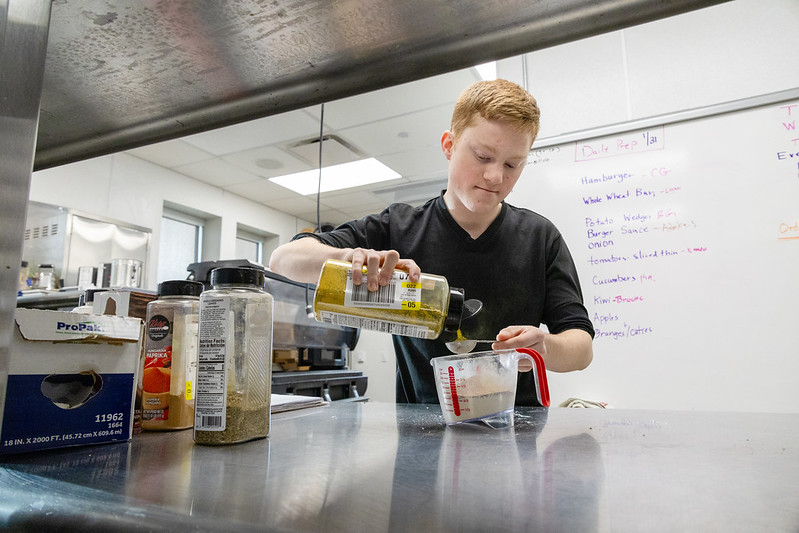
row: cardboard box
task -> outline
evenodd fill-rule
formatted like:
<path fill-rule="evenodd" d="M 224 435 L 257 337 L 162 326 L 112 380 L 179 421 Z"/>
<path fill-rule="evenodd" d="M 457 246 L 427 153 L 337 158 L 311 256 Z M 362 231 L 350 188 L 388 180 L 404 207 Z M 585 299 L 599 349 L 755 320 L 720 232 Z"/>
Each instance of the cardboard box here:
<path fill-rule="evenodd" d="M 129 440 L 132 433 L 134 400 L 139 368 L 139 358 L 143 336 L 143 322 L 137 318 L 95 315 L 19 308 L 15 313 L 15 326 L 6 361 L 0 361 L 0 455 L 80 445 Z"/>
<path fill-rule="evenodd" d="M 93 306 L 93 313 L 99 315 L 111 315 L 135 317 L 146 321 L 146 312 L 147 304 L 157 298 L 157 293 L 153 291 L 148 291 L 137 289 L 122 288 L 120 289 L 110 289 L 106 291 L 99 292 L 94 295 Z"/>

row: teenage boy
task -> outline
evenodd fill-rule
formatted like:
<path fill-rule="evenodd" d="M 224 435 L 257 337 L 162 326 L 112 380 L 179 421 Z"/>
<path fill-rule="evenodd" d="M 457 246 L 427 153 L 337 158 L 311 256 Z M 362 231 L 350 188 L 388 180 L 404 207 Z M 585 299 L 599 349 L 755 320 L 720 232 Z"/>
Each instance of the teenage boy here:
<path fill-rule="evenodd" d="M 353 284 L 366 283 L 371 292 L 387 284 L 395 267 L 409 272 L 411 281 L 417 281 L 421 272 L 443 275 L 452 287 L 464 288 L 466 297 L 484 302 L 469 338 L 497 340 L 489 348 L 494 350 L 529 347 L 542 354 L 548 370 L 562 372 L 584 369 L 591 363 L 594 329 L 585 308 L 575 266 L 562 236 L 551 222 L 539 214 L 503 202 L 520 177 L 539 127 L 539 111 L 536 101 L 524 88 L 505 80 L 478 82 L 465 90 L 456 102 L 450 128 L 441 137 L 441 147 L 449 166 L 447 190 L 418 208 L 405 204 L 393 204 L 379 214 L 370 215 L 321 234 L 301 233 L 272 253 L 269 269 L 301 282 L 315 283 L 325 259 L 338 259 L 353 263 Z M 394 335 L 393 339 L 397 360 L 397 402 L 438 403 L 430 358 L 451 354 L 444 343 L 455 339 L 446 332 L 434 341 Z M 515 405 L 537 405 L 532 372 L 520 373 Z M 364 279 L 361 267 L 368 268 Z M 486 343 L 477 347 L 487 351 Z"/>

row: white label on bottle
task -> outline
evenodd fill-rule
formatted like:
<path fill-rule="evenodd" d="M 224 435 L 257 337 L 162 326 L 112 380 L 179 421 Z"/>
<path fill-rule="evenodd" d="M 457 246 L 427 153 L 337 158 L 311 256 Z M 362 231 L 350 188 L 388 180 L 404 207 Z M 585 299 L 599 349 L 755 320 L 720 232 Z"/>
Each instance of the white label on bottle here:
<path fill-rule="evenodd" d="M 226 385 L 227 381 L 226 368 L 227 342 L 233 342 L 229 321 L 229 298 L 224 296 L 204 298 L 200 311 L 198 361 L 195 406 L 195 429 L 207 431 L 224 431 L 226 427 Z"/>
<path fill-rule="evenodd" d="M 199 326 L 197 321 L 197 315 L 193 315 L 193 320 L 187 321 L 185 326 L 186 330 L 184 351 L 185 377 L 185 400 L 190 401 L 194 399 L 195 391 L 195 377 L 197 372 L 198 360 L 198 348 Z"/>
<path fill-rule="evenodd" d="M 368 291 L 365 279 L 361 285 L 354 285 L 352 281 L 352 270 L 348 268 L 344 305 L 353 307 L 395 309 L 418 309 L 421 301 L 421 283 L 413 283 L 408 280 L 408 273 L 401 271 L 394 271 L 391 279 L 386 286 L 379 287 L 377 291 Z"/>
<path fill-rule="evenodd" d="M 423 326 L 356 316 L 325 311 L 320 311 L 320 321 L 334 325 L 365 329 L 410 337 L 426 339 L 431 339 L 435 338 L 433 330 Z"/>

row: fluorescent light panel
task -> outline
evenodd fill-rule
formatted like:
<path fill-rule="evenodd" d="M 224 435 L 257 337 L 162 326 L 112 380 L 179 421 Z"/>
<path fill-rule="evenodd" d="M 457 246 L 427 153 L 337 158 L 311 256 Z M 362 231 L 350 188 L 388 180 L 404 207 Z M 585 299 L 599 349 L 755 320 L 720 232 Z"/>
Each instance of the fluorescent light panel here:
<path fill-rule="evenodd" d="M 303 195 L 316 194 L 318 190 L 325 192 L 360 186 L 383 181 L 399 178 L 400 174 L 373 158 L 321 168 L 321 189 L 319 189 L 319 170 L 317 169 L 281 176 L 269 178 L 271 182 Z"/>

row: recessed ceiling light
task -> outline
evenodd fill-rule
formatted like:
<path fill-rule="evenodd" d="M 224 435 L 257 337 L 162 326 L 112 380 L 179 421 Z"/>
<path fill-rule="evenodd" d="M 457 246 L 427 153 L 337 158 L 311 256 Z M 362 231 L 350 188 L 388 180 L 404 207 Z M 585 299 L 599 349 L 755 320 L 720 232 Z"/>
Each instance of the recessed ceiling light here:
<path fill-rule="evenodd" d="M 400 174 L 373 158 L 356 161 L 322 168 L 321 175 L 321 189 L 319 181 L 319 170 L 317 169 L 281 176 L 269 178 L 271 182 L 303 195 L 316 194 L 318 190 L 322 192 L 326 192 L 359 186 L 400 178 Z"/>

